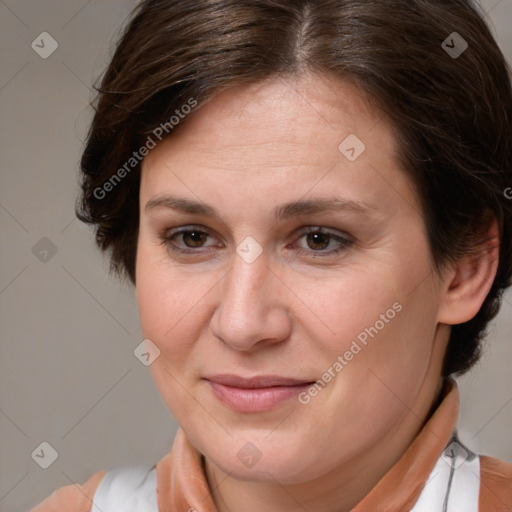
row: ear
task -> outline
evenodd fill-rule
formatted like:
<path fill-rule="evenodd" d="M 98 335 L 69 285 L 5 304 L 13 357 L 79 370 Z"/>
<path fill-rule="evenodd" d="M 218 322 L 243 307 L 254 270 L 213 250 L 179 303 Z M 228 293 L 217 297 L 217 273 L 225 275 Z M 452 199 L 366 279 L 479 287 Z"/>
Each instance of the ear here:
<path fill-rule="evenodd" d="M 474 251 L 465 255 L 445 272 L 442 282 L 442 292 L 441 303 L 438 314 L 438 321 L 445 324 L 452 325 L 460 324 L 469 321 L 476 315 L 490 290 L 496 275 L 499 259 L 499 234 L 496 220 L 493 216 L 488 228 L 481 235 L 481 243 L 475 247 Z"/>

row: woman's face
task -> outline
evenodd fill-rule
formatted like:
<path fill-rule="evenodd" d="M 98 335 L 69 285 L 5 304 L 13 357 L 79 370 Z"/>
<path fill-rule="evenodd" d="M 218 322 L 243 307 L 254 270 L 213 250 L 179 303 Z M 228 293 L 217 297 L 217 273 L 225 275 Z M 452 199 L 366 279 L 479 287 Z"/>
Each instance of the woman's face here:
<path fill-rule="evenodd" d="M 436 394 L 448 331 L 438 325 L 442 286 L 433 271 L 419 200 L 409 179 L 399 168 L 396 143 L 387 123 L 364 102 L 355 86 L 316 75 L 299 79 L 277 78 L 224 91 L 191 114 L 179 131 L 150 151 L 143 163 L 140 192 L 140 224 L 136 270 L 137 294 L 143 335 L 161 350 L 150 368 L 163 399 L 193 444 L 217 467 L 239 479 L 269 480 L 271 475 L 282 483 L 297 483 L 319 477 L 368 452 L 386 439 L 391 447 L 416 433 Z"/>

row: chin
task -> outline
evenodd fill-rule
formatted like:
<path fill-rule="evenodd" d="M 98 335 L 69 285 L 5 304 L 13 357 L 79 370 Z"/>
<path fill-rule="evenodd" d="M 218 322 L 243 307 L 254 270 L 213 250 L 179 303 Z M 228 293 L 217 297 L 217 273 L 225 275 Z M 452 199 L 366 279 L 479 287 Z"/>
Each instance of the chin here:
<path fill-rule="evenodd" d="M 210 462 L 218 467 L 224 472 L 237 480 L 244 481 L 273 482 L 277 480 L 281 484 L 299 484 L 310 480 L 315 477 L 315 467 L 321 461 L 310 460 L 307 454 L 295 443 L 291 443 L 288 436 L 288 443 L 276 436 L 274 442 L 255 439 L 251 441 L 251 435 L 245 435 L 238 438 L 236 436 L 216 445 L 214 449 L 207 439 L 202 442 L 207 446 L 205 450 L 199 449 Z M 315 452 L 316 459 L 320 455 Z"/>

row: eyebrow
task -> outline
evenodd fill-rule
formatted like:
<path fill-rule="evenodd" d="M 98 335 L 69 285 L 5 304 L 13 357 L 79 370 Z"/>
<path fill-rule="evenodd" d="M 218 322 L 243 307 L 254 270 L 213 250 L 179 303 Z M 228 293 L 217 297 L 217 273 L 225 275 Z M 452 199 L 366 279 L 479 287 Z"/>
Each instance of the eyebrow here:
<path fill-rule="evenodd" d="M 275 206 L 274 217 L 276 221 L 303 215 L 311 215 L 339 211 L 350 211 L 356 213 L 368 215 L 373 213 L 378 209 L 375 205 L 363 202 L 333 197 L 335 198 L 313 198 L 305 200 L 294 201 Z M 168 208 L 180 211 L 184 213 L 200 215 L 216 219 L 221 221 L 221 216 L 218 210 L 212 206 L 205 203 L 185 198 L 170 195 L 166 195 L 153 198 L 146 203 L 145 208 L 146 212 L 153 209 L 160 208 Z"/>

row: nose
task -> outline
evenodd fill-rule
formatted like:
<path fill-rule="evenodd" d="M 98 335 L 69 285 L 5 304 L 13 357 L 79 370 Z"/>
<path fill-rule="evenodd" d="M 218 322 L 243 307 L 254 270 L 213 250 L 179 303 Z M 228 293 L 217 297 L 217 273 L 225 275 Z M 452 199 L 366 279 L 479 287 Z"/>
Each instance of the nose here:
<path fill-rule="evenodd" d="M 211 329 L 214 336 L 233 349 L 248 352 L 264 346 L 276 344 L 285 340 L 289 337 L 292 325 L 290 312 L 288 306 L 292 294 L 278 275 L 277 271 L 270 268 L 264 251 L 255 261 L 248 263 L 235 252 L 231 268 L 222 281 L 218 289 L 219 296 L 218 305 L 211 319 Z"/>

